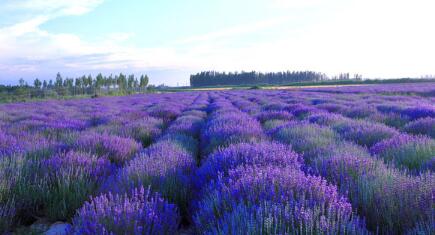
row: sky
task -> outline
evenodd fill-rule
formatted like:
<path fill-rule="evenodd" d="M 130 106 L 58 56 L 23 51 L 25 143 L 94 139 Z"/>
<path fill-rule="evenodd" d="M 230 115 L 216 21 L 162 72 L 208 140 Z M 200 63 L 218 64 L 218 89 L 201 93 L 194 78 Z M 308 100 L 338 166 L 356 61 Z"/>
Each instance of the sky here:
<path fill-rule="evenodd" d="M 188 85 L 189 75 L 205 70 L 232 71 L 256 71 L 311 70 L 333 75 L 343 72 L 357 73 L 366 78 L 418 77 L 435 74 L 435 13 L 435 2 L 430 0 L 214 0 L 11 0 L 0 0 L 0 84 L 16 84 L 20 77 L 31 83 L 34 79 L 54 79 L 58 71 L 65 77 L 74 77 L 86 74 L 95 75 L 100 72 L 107 75 L 120 73 L 149 74 L 151 84 Z"/>

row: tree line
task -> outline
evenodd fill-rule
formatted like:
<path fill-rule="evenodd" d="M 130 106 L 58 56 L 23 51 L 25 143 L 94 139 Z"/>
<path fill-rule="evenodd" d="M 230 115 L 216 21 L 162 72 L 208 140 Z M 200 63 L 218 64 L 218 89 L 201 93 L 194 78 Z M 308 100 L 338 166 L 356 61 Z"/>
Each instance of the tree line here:
<path fill-rule="evenodd" d="M 312 71 L 294 71 L 274 72 L 262 73 L 253 71 L 249 72 L 230 72 L 204 71 L 190 76 L 190 83 L 192 87 L 227 85 L 280 85 L 298 82 L 315 82 L 329 80 L 349 80 L 353 79 L 358 80 L 362 80 L 362 75 L 356 74 L 351 78 L 350 73 L 343 73 L 330 79 L 326 74 Z"/>
<path fill-rule="evenodd" d="M 35 79 L 31 85 L 30 85 L 22 79 L 19 80 L 19 85 L 15 86 L 6 86 L 0 85 L 0 101 L 16 101 L 37 98 L 77 96 L 97 96 L 101 94 L 110 95 L 121 95 L 142 92 L 146 92 L 148 88 L 149 78 L 146 74 L 136 78 L 135 75 L 124 75 L 124 74 L 104 76 L 100 73 L 95 77 L 83 75 L 83 76 L 75 78 L 63 78 L 59 72 L 54 79 L 46 80 Z"/>

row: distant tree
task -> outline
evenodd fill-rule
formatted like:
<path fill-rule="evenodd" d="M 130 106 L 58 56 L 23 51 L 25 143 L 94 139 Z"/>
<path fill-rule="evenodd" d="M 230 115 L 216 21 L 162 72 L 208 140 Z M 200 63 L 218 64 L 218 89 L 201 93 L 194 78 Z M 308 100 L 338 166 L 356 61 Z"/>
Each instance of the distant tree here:
<path fill-rule="evenodd" d="M 134 83 L 135 79 L 134 74 L 132 74 L 128 76 L 127 85 L 128 89 L 132 89 L 134 87 Z"/>
<path fill-rule="evenodd" d="M 359 81 L 363 80 L 362 79 L 362 75 L 360 74 L 354 74 L 354 78 L 352 79 Z"/>
<path fill-rule="evenodd" d="M 58 72 L 56 76 L 55 84 L 56 88 L 57 86 L 58 88 L 63 86 L 63 79 L 60 73 Z"/>
<path fill-rule="evenodd" d="M 37 78 L 34 80 L 34 87 L 38 89 L 40 89 L 42 84 L 40 80 Z"/>
<path fill-rule="evenodd" d="M 93 79 L 91 75 L 89 74 L 87 78 L 86 78 L 88 86 L 92 87 L 93 85 Z"/>
<path fill-rule="evenodd" d="M 349 80 L 350 78 L 350 74 L 348 73 L 341 73 L 339 76 L 339 80 Z"/>
<path fill-rule="evenodd" d="M 75 81 L 75 87 L 77 88 L 81 88 L 82 86 L 82 79 L 80 78 L 76 78 Z"/>
<path fill-rule="evenodd" d="M 127 80 L 125 75 L 121 73 L 120 74 L 118 77 L 117 82 L 118 86 L 121 91 L 125 91 L 127 88 Z"/>
<path fill-rule="evenodd" d="M 44 80 L 43 83 L 42 87 L 44 88 L 42 89 L 46 89 L 48 85 L 46 80 Z"/>
<path fill-rule="evenodd" d="M 104 84 L 104 79 L 101 73 L 99 73 L 96 77 L 95 86 L 97 89 L 101 88 Z"/>
<path fill-rule="evenodd" d="M 22 78 L 20 78 L 19 81 L 19 85 L 20 87 L 24 87 L 26 84 L 24 79 Z"/>
<path fill-rule="evenodd" d="M 226 85 L 245 85 L 268 84 L 285 84 L 295 82 L 306 82 L 321 81 L 329 78 L 324 74 L 311 71 L 289 71 L 270 73 L 259 73 L 254 71 L 248 72 L 243 71 L 239 72 L 222 73 L 214 71 L 204 71 L 206 72 L 201 72 L 190 77 L 190 82 L 192 86 L 203 86 Z"/>
<path fill-rule="evenodd" d="M 142 88 L 144 88 L 148 85 L 149 79 L 147 75 L 142 75 L 140 78 L 140 82 L 139 86 Z"/>

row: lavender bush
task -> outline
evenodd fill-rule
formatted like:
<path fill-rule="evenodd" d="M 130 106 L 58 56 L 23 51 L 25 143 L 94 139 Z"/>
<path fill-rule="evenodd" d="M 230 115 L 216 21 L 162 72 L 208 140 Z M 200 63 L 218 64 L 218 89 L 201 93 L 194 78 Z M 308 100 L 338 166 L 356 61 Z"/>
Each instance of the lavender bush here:
<path fill-rule="evenodd" d="M 101 195 L 92 199 L 84 204 L 78 211 L 76 216 L 73 220 L 73 225 L 72 234 L 166 234 L 174 234 L 177 230 L 180 218 L 176 208 L 173 204 L 169 204 L 157 194 L 152 193 L 149 189 L 147 190 L 142 187 L 131 190 L 133 191 L 129 195 L 114 195 L 110 193 Z"/>
<path fill-rule="evenodd" d="M 128 138 L 124 138 L 104 133 L 103 134 L 92 132 L 88 132 L 82 134 L 77 140 L 73 147 L 80 151 L 91 152 L 100 156 L 104 156 L 108 158 L 113 162 L 117 164 L 122 164 L 129 160 L 140 148 L 140 144 L 132 139 Z"/>
<path fill-rule="evenodd" d="M 258 233 L 265 229 L 270 229 L 281 232 L 298 230 L 304 233 L 311 231 L 318 233 L 343 232 L 351 223 L 355 222 L 352 217 L 352 207 L 346 200 L 338 195 L 335 187 L 327 185 L 325 181 L 317 177 L 307 176 L 300 171 L 291 168 L 263 167 L 242 167 L 230 171 L 227 179 L 222 178 L 216 183 L 210 185 L 209 194 L 199 202 L 200 209 L 194 218 L 200 232 L 216 231 L 214 233 L 224 233 L 218 228 L 227 229 L 238 229 L 249 226 L 244 219 L 241 224 L 237 224 L 237 220 L 232 224 L 222 224 L 222 220 L 230 222 L 226 218 L 229 214 L 243 212 L 238 210 L 240 205 L 247 207 L 248 211 L 244 211 L 246 219 L 250 219 L 258 215 L 258 210 L 253 209 L 257 206 L 270 210 L 272 214 L 266 213 L 264 218 L 259 218 L 258 224 L 253 224 L 253 228 L 259 229 Z M 266 228 L 259 227 L 266 216 L 277 216 L 276 220 L 272 220 Z M 272 210 L 275 205 L 278 209 Z M 363 227 L 357 229 L 363 231 Z"/>
<path fill-rule="evenodd" d="M 102 182 L 104 178 L 111 174 L 113 167 L 108 159 L 100 158 L 88 154 L 73 152 L 67 152 L 69 153 L 56 155 L 46 160 L 42 161 L 42 165 L 45 169 L 41 173 L 40 178 L 48 184 L 43 200 L 45 214 L 51 221 L 66 220 L 74 215 L 76 209 L 78 209 L 98 187 Z"/>
<path fill-rule="evenodd" d="M 430 136 L 430 137 L 435 138 L 435 118 L 421 118 L 407 124 L 403 129 L 407 132 L 411 134 L 418 134 Z"/>
<path fill-rule="evenodd" d="M 427 137 L 421 136 L 416 136 L 400 134 L 389 139 L 383 141 L 375 145 L 371 148 L 371 152 L 381 157 L 387 162 L 393 162 L 396 166 L 401 167 L 405 167 L 413 171 L 417 171 L 423 169 L 421 168 L 435 157 L 435 140 Z"/>
<path fill-rule="evenodd" d="M 194 157 L 185 149 L 175 143 L 168 140 L 163 140 L 151 146 L 137 156 L 119 171 L 117 175 L 109 179 L 105 184 L 104 191 L 109 191 L 119 193 L 124 193 L 135 187 L 145 187 L 149 185 L 153 191 L 161 192 L 162 196 L 170 201 L 179 205 L 184 214 L 186 211 L 186 206 L 191 195 L 189 194 L 191 186 L 190 176 L 194 171 L 196 167 L 196 162 Z"/>

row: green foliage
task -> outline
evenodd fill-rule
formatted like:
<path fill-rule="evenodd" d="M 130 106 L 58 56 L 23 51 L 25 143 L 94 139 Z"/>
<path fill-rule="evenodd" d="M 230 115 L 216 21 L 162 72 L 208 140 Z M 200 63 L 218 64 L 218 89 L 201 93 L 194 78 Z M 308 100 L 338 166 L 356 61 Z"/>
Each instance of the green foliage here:
<path fill-rule="evenodd" d="M 0 85 L 0 103 L 9 102 L 23 102 L 29 100 L 37 99 L 56 98 L 84 97 L 103 95 L 122 95 L 143 92 L 147 92 L 147 88 L 149 80 L 148 75 L 141 75 L 139 80 L 133 75 L 127 76 L 123 74 L 116 75 L 104 76 L 100 73 L 94 78 L 90 75 L 76 78 L 63 78 L 60 73 L 57 73 L 55 80 L 42 81 L 37 78 L 33 81 L 33 86 L 29 86 L 23 79 L 20 78 L 19 85 L 9 86 Z"/>

